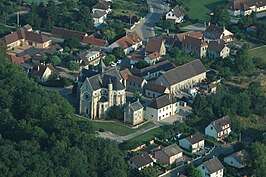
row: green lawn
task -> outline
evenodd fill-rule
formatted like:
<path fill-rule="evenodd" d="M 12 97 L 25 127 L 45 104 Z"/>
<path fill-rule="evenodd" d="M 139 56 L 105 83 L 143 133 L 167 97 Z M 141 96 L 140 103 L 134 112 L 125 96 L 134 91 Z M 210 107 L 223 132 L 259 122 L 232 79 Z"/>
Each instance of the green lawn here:
<path fill-rule="evenodd" d="M 113 0 L 113 15 L 116 16 L 131 16 L 144 17 L 147 15 L 148 11 L 148 5 L 146 1 L 138 0 Z"/>
<path fill-rule="evenodd" d="M 264 58 L 266 59 L 265 57 L 266 55 L 266 45 L 264 46 L 262 46 L 262 47 L 249 50 L 249 56 L 253 58 L 255 57 L 259 57 Z"/>
<path fill-rule="evenodd" d="M 203 22 L 208 22 L 210 21 L 210 17 L 208 14 L 218 5 L 224 4 L 226 2 L 223 0 L 188 0 L 183 2 L 187 8 L 189 8 L 188 14 L 189 18 L 194 19 L 198 19 Z"/>
<path fill-rule="evenodd" d="M 163 127 L 159 127 L 152 130 L 141 135 L 131 139 L 128 141 L 139 141 L 143 143 L 144 143 L 154 138 L 155 137 L 157 137 L 163 134 L 164 131 L 165 133 L 165 128 L 166 128 L 164 125 Z"/>
<path fill-rule="evenodd" d="M 133 128 L 128 126 L 125 124 L 118 122 L 107 122 L 93 121 L 88 119 L 84 117 L 78 116 L 75 117 L 78 119 L 88 121 L 93 125 L 96 130 L 99 130 L 100 128 L 105 130 L 121 136 L 125 136 L 129 134 L 131 134 L 137 131 L 138 130 L 145 128 L 153 127 L 155 125 L 151 122 L 147 122 L 143 124 L 137 128 Z"/>

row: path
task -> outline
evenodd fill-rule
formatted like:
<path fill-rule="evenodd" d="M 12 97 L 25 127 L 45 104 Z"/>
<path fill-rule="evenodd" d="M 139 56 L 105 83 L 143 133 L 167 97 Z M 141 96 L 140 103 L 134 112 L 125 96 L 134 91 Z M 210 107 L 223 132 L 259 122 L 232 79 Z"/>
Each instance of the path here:
<path fill-rule="evenodd" d="M 136 131 L 136 132 L 133 133 L 125 136 L 122 136 L 114 134 L 111 132 L 107 131 L 103 132 L 99 132 L 99 136 L 103 138 L 111 139 L 117 141 L 119 143 L 121 143 L 128 140 L 136 137 L 149 131 L 164 125 L 165 124 L 160 124 L 156 123 L 156 125 L 152 127 L 148 128 L 147 127 Z"/>

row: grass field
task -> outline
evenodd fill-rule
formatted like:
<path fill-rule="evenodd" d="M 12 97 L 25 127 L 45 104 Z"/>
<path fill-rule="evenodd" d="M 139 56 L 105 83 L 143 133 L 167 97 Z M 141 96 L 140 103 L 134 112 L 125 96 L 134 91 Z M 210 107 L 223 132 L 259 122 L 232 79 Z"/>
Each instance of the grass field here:
<path fill-rule="evenodd" d="M 117 122 L 104 122 L 90 121 L 94 127 L 98 130 L 100 128 L 105 129 L 103 130 L 109 131 L 113 133 L 121 136 L 125 136 L 129 134 L 131 134 L 137 131 L 137 130 L 145 128 L 154 126 L 155 125 L 151 122 L 147 122 L 139 127 L 137 128 L 132 128 Z"/>
<path fill-rule="evenodd" d="M 260 57 L 266 59 L 265 57 L 266 55 L 266 45 L 258 48 L 252 49 L 249 50 L 249 56 L 253 58 L 254 57 Z"/>
<path fill-rule="evenodd" d="M 152 130 L 141 135 L 131 139 L 128 141 L 139 141 L 143 143 L 144 143 L 154 138 L 155 137 L 157 137 L 161 135 L 165 132 L 166 127 L 164 125 L 163 127 L 159 127 Z"/>
<path fill-rule="evenodd" d="M 219 5 L 224 4 L 225 1 L 223 0 L 188 0 L 183 2 L 187 8 L 189 8 L 188 14 L 189 18 L 194 19 L 198 19 L 203 22 L 209 22 L 210 20 L 210 16 L 208 15 L 215 7 Z"/>
<path fill-rule="evenodd" d="M 148 5 L 146 1 L 142 0 L 129 0 L 131 1 L 125 0 L 113 0 L 113 15 L 122 16 L 132 16 L 143 17 L 147 15 L 148 11 Z"/>

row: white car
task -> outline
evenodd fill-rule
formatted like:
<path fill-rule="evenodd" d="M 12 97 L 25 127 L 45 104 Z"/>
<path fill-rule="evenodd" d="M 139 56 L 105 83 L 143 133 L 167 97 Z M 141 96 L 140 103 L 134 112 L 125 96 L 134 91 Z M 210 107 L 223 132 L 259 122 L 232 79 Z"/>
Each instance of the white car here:
<path fill-rule="evenodd" d="M 117 65 L 117 64 L 113 62 L 112 61 L 110 65 L 113 67 Z"/>
<path fill-rule="evenodd" d="M 122 63 L 122 60 L 120 59 L 115 63 L 120 64 Z"/>

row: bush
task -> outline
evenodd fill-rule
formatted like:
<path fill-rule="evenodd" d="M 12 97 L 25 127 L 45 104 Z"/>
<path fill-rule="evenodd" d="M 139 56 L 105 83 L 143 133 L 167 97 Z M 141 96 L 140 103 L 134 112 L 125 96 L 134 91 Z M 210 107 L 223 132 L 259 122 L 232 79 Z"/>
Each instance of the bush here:
<path fill-rule="evenodd" d="M 99 128 L 99 132 L 105 132 L 105 130 L 103 128 Z"/>
<path fill-rule="evenodd" d="M 70 61 L 68 67 L 68 69 L 72 71 L 74 70 L 76 70 L 74 71 L 79 70 L 80 66 L 79 63 L 78 63 L 74 61 Z"/>

